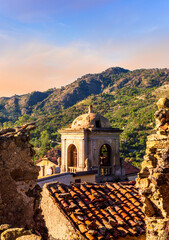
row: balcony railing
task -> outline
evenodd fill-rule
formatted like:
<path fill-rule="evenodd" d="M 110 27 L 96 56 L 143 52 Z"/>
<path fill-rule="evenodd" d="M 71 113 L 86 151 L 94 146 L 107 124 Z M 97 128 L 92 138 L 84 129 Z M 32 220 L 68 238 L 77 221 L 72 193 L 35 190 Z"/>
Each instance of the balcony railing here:
<path fill-rule="evenodd" d="M 106 176 L 111 175 L 112 171 L 112 167 L 110 166 L 100 166 L 100 175 L 102 176 Z"/>
<path fill-rule="evenodd" d="M 71 173 L 76 173 L 77 168 L 75 167 L 68 167 L 68 171 Z"/>

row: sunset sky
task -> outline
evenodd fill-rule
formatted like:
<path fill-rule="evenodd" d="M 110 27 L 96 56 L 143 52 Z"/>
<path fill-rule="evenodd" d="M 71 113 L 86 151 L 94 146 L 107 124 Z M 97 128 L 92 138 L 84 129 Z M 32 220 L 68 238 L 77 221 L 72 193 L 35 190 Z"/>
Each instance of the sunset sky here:
<path fill-rule="evenodd" d="M 140 68 L 169 68 L 169 0 L 0 0 L 0 97 L 26 93 L 34 91 L 44 91 L 50 88 L 63 86 L 75 80 L 85 74 L 100 72 L 110 67 L 118 66 L 132 70 Z"/>

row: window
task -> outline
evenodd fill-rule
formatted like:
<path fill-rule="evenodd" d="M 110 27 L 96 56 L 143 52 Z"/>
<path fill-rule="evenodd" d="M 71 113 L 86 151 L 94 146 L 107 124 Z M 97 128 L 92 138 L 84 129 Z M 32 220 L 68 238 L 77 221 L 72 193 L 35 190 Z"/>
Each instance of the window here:
<path fill-rule="evenodd" d="M 96 128 L 101 128 L 100 121 L 101 120 L 96 120 L 95 123 Z"/>
<path fill-rule="evenodd" d="M 111 165 L 111 148 L 108 144 L 104 144 L 100 149 L 100 156 L 99 171 L 100 175 L 104 176 L 109 175 L 111 175 L 112 168 Z"/>

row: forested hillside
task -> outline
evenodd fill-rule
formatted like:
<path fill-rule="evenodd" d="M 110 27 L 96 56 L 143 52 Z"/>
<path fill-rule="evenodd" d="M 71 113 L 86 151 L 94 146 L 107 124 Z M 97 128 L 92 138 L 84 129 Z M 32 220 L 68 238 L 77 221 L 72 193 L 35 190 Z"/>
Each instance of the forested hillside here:
<path fill-rule="evenodd" d="M 146 138 L 153 130 L 154 113 L 156 110 L 156 102 L 159 97 L 169 95 L 169 69 L 143 69 L 131 71 L 120 68 L 111 68 L 99 74 L 88 74 L 78 79 L 73 83 L 59 89 L 51 89 L 45 92 L 36 92 L 20 96 L 14 96 L 10 98 L 0 98 L 0 113 L 1 127 L 9 127 L 15 125 L 21 125 L 27 122 L 37 121 L 37 127 L 32 134 L 32 143 L 38 150 L 41 155 L 49 148 L 57 146 L 60 141 L 60 136 L 57 130 L 71 124 L 75 117 L 86 112 L 89 104 L 93 105 L 94 111 L 100 113 L 110 120 L 112 127 L 118 127 L 124 130 L 121 136 L 121 156 L 128 161 L 132 162 L 135 166 L 140 166 L 140 162 L 142 161 L 145 149 Z"/>

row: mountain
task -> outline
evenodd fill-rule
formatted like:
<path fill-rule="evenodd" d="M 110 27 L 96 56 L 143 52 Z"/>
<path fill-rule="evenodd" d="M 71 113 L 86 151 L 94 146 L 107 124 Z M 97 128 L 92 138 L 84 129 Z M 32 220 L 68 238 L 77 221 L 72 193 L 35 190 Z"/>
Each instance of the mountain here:
<path fill-rule="evenodd" d="M 15 95 L 11 97 L 1 97 L 0 100 L 0 121 L 2 122 L 12 120 L 17 120 L 19 116 L 26 114 L 31 114 L 32 110 L 36 104 L 37 105 L 40 101 L 41 102 L 49 96 L 55 90 L 49 90 L 45 92 L 40 92 L 36 91 L 29 94 L 21 95 Z"/>
<path fill-rule="evenodd" d="M 94 110 L 100 113 L 109 119 L 113 127 L 119 127 L 124 130 L 121 137 L 121 156 L 129 161 L 133 161 L 134 165 L 139 166 L 144 154 L 146 140 L 146 136 L 153 131 L 153 115 L 156 109 L 156 102 L 159 97 L 169 95 L 169 69 L 142 69 L 131 71 L 118 67 L 114 67 L 97 74 L 89 74 L 85 75 L 68 85 L 59 89 L 53 89 L 43 92 L 35 92 L 20 96 L 16 95 L 10 98 L 0 98 L 0 120 L 4 127 L 14 125 L 20 125 L 30 121 L 37 121 L 37 128 L 32 134 L 32 142 L 36 147 L 41 149 L 41 153 L 45 152 L 46 147 L 50 148 L 55 146 L 60 140 L 60 136 L 57 130 L 70 124 L 74 118 L 86 111 L 89 104 L 93 104 Z"/>

